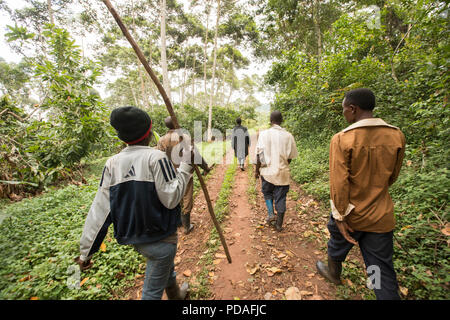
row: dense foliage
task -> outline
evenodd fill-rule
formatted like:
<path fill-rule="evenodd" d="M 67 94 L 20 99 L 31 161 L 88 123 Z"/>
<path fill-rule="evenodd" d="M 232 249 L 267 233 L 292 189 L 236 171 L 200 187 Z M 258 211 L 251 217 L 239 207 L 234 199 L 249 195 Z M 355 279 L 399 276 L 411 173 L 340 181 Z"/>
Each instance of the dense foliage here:
<path fill-rule="evenodd" d="M 390 192 L 395 202 L 397 222 L 395 263 L 401 285 L 409 289 L 408 298 L 431 299 L 448 298 L 449 274 L 448 258 L 450 253 L 448 241 L 449 216 L 447 209 L 450 181 L 448 165 L 450 158 L 448 91 L 449 85 L 448 67 L 450 56 L 448 30 L 448 3 L 437 1 L 385 1 L 379 12 L 379 24 L 373 22 L 362 12 L 356 10 L 342 14 L 323 37 L 324 44 L 321 59 L 296 48 L 286 51 L 268 74 L 267 81 L 278 88 L 277 98 L 272 108 L 281 110 L 285 117 L 287 126 L 297 137 L 302 155 L 294 162 L 293 177 L 305 184 L 305 188 L 322 200 L 328 199 L 328 143 L 332 135 L 346 126 L 342 113 L 342 99 L 345 92 L 355 87 L 369 87 L 375 92 L 377 99 L 375 115 L 400 128 L 405 134 L 407 141 L 406 159 L 399 179 Z"/>
<path fill-rule="evenodd" d="M 79 254 L 79 239 L 89 207 L 96 194 L 105 159 L 99 159 L 91 169 L 92 174 L 88 174 L 88 184 L 80 186 L 70 185 L 64 188 L 51 190 L 42 196 L 24 200 L 17 204 L 8 206 L 5 212 L 7 216 L 0 225 L 0 250 L 3 263 L 0 269 L 0 299 L 79 299 L 107 299 L 112 297 L 112 290 L 118 291 L 145 270 L 145 259 L 130 247 L 119 245 L 113 237 L 112 227 L 101 249 L 94 259 L 94 266 L 89 270 L 81 274 L 74 260 Z"/>
<path fill-rule="evenodd" d="M 0 180 L 3 180 L 4 186 L 0 191 L 0 196 L 11 195 L 31 187 L 43 187 L 54 182 L 61 177 L 71 176 L 73 171 L 82 159 L 96 149 L 105 149 L 98 145 L 106 136 L 107 124 L 104 120 L 105 109 L 93 87 L 99 74 L 98 67 L 90 60 L 82 59 L 80 51 L 74 44 L 66 30 L 47 25 L 44 30 L 43 35 L 47 45 L 47 56 L 38 56 L 27 59 L 31 77 L 38 79 L 44 91 L 40 103 L 33 106 L 33 111 L 27 112 L 27 105 L 19 105 L 22 101 L 12 100 L 7 94 L 1 98 L 0 109 L 0 120 L 3 125 L 0 139 L 2 156 L 1 161 Z M 41 114 L 38 118 L 31 116 L 38 108 Z M 10 35 L 10 39 L 15 39 L 14 33 L 19 31 L 13 30 Z"/>

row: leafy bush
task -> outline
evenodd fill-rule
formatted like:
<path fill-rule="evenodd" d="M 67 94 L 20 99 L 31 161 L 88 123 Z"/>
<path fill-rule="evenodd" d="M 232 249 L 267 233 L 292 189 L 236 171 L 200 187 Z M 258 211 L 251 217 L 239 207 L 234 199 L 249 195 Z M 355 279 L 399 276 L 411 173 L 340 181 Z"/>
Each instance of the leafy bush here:
<path fill-rule="evenodd" d="M 448 244 L 448 234 L 445 230 L 448 226 L 450 215 L 446 209 L 449 198 L 450 180 L 450 171 L 446 168 L 433 171 L 418 170 L 417 168 L 405 168 L 396 184 L 392 187 L 391 194 L 395 203 L 395 208 L 397 220 L 396 234 L 399 247 L 396 251 L 395 267 L 400 273 L 399 280 L 410 290 L 415 298 L 422 299 L 449 299 L 450 268 L 448 262 L 450 251 Z"/>
<path fill-rule="evenodd" d="M 0 252 L 2 263 L 0 267 L 0 299 L 28 299 L 35 297 L 42 299 L 107 299 L 112 297 L 112 292 L 118 292 L 132 281 L 137 273 L 142 273 L 145 269 L 145 260 L 129 246 L 119 245 L 113 237 L 111 228 L 106 238 L 104 251 L 99 251 L 93 258 L 94 264 L 92 268 L 77 276 L 78 265 L 72 260 L 79 255 L 79 241 L 86 216 L 98 187 L 99 180 L 105 159 L 101 159 L 97 166 L 95 175 L 88 180 L 89 184 L 78 187 L 73 185 L 57 190 L 51 191 L 41 196 L 24 200 L 19 203 L 2 207 L 2 213 L 7 216 L 0 225 Z M 72 278 L 83 283 L 79 289 L 74 288 L 69 285 Z"/>
<path fill-rule="evenodd" d="M 42 120 L 38 120 L 28 114 L 7 97 L 3 97 L 0 103 L 0 123 L 2 123 L 1 151 L 2 155 L 0 178 L 7 187 L 0 187 L 0 196 L 11 196 L 14 192 L 29 191 L 40 189 L 58 180 L 72 175 L 81 160 L 94 151 L 109 149 L 111 145 L 109 141 L 107 115 L 99 96 L 93 88 L 99 74 L 99 70 L 96 64 L 88 59 L 82 59 L 81 52 L 74 44 L 66 30 L 46 25 L 42 34 L 48 49 L 47 57 L 38 56 L 30 59 L 32 76 L 38 78 L 45 89 L 45 97 L 40 105 L 34 105 L 35 110 L 39 109 L 45 113 Z M 21 188 L 10 186 L 17 181 L 21 183 Z"/>
<path fill-rule="evenodd" d="M 328 156 L 329 152 L 327 143 L 314 142 L 303 139 L 296 144 L 299 152 L 299 156 L 291 162 L 291 175 L 294 180 L 302 185 L 303 189 L 318 199 L 326 202 L 329 198 L 328 169 Z"/>

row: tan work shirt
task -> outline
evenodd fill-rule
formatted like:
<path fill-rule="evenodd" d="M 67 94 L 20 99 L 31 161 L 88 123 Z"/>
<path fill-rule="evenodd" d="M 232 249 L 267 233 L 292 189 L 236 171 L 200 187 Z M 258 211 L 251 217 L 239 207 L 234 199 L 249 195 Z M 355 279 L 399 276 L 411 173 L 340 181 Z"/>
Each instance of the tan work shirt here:
<path fill-rule="evenodd" d="M 330 167 L 330 201 L 333 218 L 342 221 L 343 217 L 347 216 L 345 220 L 354 231 L 361 231 L 381 233 L 392 231 L 395 226 L 393 203 L 388 191 L 389 187 L 396 181 L 401 168 L 405 150 L 405 138 L 402 132 L 397 128 L 388 124 L 379 118 L 371 118 L 359 121 L 333 136 L 330 145 L 329 163 Z"/>
<path fill-rule="evenodd" d="M 261 176 L 263 176 L 265 180 L 275 185 L 280 186 L 289 185 L 290 181 L 290 172 L 288 160 L 296 158 L 298 153 L 293 135 L 278 125 L 272 125 L 272 127 L 264 131 L 260 132 L 256 147 L 256 154 L 259 156 L 263 166 L 261 167 L 260 172 Z"/>

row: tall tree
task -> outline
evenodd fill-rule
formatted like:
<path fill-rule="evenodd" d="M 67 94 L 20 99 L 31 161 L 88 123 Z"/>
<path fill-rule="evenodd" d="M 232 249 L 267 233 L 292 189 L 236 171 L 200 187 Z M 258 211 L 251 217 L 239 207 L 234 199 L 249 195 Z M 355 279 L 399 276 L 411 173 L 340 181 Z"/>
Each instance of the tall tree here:
<path fill-rule="evenodd" d="M 213 59 L 212 80 L 211 89 L 209 102 L 208 119 L 208 141 L 211 141 L 212 135 L 212 108 L 214 92 L 215 80 L 216 67 L 217 49 L 217 45 L 219 26 L 221 11 L 221 0 L 217 0 L 216 27 L 215 25 L 214 47 Z"/>
<path fill-rule="evenodd" d="M 161 64 L 163 80 L 163 85 L 168 96 L 171 101 L 171 90 L 169 78 L 168 73 L 167 56 L 166 39 L 166 0 L 161 0 L 160 6 L 161 16 Z"/>

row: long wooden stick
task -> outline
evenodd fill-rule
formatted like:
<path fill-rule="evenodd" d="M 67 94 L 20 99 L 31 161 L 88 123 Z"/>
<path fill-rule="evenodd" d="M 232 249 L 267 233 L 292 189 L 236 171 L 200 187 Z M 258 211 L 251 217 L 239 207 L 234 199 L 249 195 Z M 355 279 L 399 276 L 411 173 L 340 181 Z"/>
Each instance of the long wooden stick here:
<path fill-rule="evenodd" d="M 176 129 L 180 128 L 170 100 L 167 95 L 164 88 L 150 66 L 138 45 L 131 35 L 113 6 L 109 0 L 102 0 L 116 21 L 125 36 L 131 45 L 142 64 L 156 86 L 161 95 L 162 96 L 168 111 L 172 119 L 172 123 Z M 218 232 L 220 239 L 222 245 L 226 254 L 228 262 L 232 263 L 231 257 L 226 242 L 219 224 L 214 213 L 214 211 L 207 188 L 199 169 L 197 165 L 193 164 L 194 169 L 197 175 L 205 197 L 208 206 L 208 210 L 213 221 L 215 227 Z"/>

